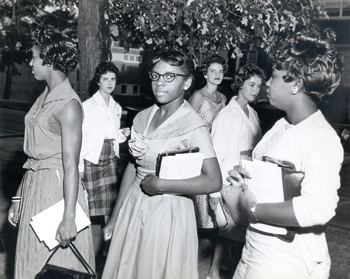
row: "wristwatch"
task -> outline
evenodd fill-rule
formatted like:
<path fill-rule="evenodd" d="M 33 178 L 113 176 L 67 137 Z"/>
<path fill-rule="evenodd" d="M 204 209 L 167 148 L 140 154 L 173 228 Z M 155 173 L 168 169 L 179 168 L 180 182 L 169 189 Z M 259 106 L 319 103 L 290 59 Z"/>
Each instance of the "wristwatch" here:
<path fill-rule="evenodd" d="M 256 212 L 256 205 L 259 203 L 255 203 L 251 208 L 251 210 L 250 210 L 252 215 L 255 220 L 255 221 L 259 221 L 258 217 L 257 219 L 255 214 Z"/>

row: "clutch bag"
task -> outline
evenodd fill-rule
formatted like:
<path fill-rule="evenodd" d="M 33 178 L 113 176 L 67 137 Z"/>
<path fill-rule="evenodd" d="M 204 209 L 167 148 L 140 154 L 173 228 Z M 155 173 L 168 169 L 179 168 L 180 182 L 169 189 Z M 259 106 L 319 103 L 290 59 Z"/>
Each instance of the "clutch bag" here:
<path fill-rule="evenodd" d="M 60 247 L 60 246 L 56 247 L 52 254 L 49 257 L 46 263 L 40 272 L 36 274 L 35 279 L 96 279 L 96 274 L 85 260 L 73 243 L 70 243 L 69 246 L 73 253 L 83 265 L 87 272 L 83 272 L 63 267 L 50 264 L 49 263 L 50 260 Z"/>

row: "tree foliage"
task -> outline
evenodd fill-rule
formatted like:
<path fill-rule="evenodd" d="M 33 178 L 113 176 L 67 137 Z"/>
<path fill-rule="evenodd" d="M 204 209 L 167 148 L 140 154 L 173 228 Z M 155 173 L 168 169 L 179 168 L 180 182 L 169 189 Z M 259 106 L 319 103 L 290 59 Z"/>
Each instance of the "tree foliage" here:
<path fill-rule="evenodd" d="M 232 57 L 241 56 L 241 45 L 247 45 L 251 48 L 259 47 L 272 56 L 277 44 L 282 38 L 301 29 L 319 30 L 315 20 L 326 15 L 322 8 L 322 0 L 237 0 L 169 0 L 165 1 L 151 0 L 111 0 L 112 7 L 109 20 L 118 27 L 119 31 L 116 37 L 126 42 L 126 46 L 136 44 L 141 45 L 145 48 L 151 48 L 157 50 L 165 49 L 174 47 L 191 54 L 198 52 L 209 54 L 215 53 L 220 49 L 232 50 Z"/>
<path fill-rule="evenodd" d="M 16 67 L 16 63 L 19 64 L 29 60 L 30 56 L 31 38 L 31 32 L 36 26 L 49 24 L 66 33 L 73 38 L 76 37 L 76 27 L 77 29 L 75 10 L 72 6 L 66 5 L 66 1 L 60 0 L 2 0 L 0 3 L 0 71 L 6 71 L 6 80 L 4 94 L 5 99 L 10 98 L 12 76 L 19 73 Z"/>

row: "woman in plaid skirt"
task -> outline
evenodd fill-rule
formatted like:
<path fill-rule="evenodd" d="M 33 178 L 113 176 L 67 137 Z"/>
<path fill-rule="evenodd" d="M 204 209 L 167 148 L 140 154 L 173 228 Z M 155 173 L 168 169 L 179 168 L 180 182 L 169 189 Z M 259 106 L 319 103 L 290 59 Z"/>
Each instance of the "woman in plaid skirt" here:
<path fill-rule="evenodd" d="M 115 101 L 111 95 L 115 88 L 119 72 L 118 68 L 111 62 L 103 62 L 97 66 L 93 81 L 100 89 L 90 98 L 83 103 L 84 114 L 85 118 L 83 124 L 83 136 L 82 147 L 80 157 L 79 171 L 87 190 L 90 216 L 103 216 L 102 224 L 107 221 L 117 197 L 117 157 L 119 157 L 119 143 L 124 142 L 130 133 L 130 128 L 120 129 L 120 123 L 122 111 L 121 106 Z"/>

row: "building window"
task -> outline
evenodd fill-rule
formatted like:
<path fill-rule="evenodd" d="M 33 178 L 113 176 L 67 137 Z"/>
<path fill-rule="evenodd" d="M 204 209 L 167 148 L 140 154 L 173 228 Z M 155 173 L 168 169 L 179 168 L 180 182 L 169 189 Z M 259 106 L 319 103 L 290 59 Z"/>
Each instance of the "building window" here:
<path fill-rule="evenodd" d="M 326 0 L 325 3 L 325 9 L 329 17 L 349 17 L 350 15 L 350 0 Z"/>
<path fill-rule="evenodd" d="M 255 51 L 241 50 L 243 54 L 243 56 L 237 59 L 236 62 L 236 70 L 241 67 L 247 64 L 252 63 L 256 64 L 257 62 L 257 55 L 258 55 L 257 51 Z"/>
<path fill-rule="evenodd" d="M 133 94 L 138 94 L 138 87 L 139 86 L 135 85 L 133 87 Z"/>
<path fill-rule="evenodd" d="M 128 55 L 124 55 L 124 61 L 128 61 Z"/>
<path fill-rule="evenodd" d="M 135 59 L 136 58 L 132 55 L 130 55 L 130 61 L 134 61 Z"/>
<path fill-rule="evenodd" d="M 136 56 L 135 59 L 135 61 L 140 62 L 141 61 L 141 57 L 140 56 Z"/>
<path fill-rule="evenodd" d="M 127 85 L 122 85 L 121 88 L 121 94 L 126 94 L 127 92 Z"/>

